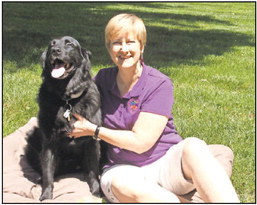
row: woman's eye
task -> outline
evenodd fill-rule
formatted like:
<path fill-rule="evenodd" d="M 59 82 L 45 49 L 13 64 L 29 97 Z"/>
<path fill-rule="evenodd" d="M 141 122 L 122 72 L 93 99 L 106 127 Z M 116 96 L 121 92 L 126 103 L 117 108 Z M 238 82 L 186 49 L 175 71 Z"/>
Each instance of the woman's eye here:
<path fill-rule="evenodd" d="M 114 45 L 120 45 L 122 43 L 120 42 L 116 41 L 111 43 Z"/>

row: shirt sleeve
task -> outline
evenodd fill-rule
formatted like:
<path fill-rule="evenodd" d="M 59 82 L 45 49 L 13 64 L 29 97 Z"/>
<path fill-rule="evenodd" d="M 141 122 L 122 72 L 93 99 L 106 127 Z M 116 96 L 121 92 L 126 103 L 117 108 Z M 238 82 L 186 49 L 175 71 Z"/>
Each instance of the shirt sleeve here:
<path fill-rule="evenodd" d="M 171 118 L 172 106 L 174 102 L 173 91 L 173 86 L 171 81 L 170 80 L 166 80 L 161 83 L 157 85 L 155 89 L 148 95 L 142 104 L 141 109 L 141 111 L 146 112 L 148 112 L 165 116 Z"/>
<path fill-rule="evenodd" d="M 97 74 L 92 78 L 97 85 L 99 85 L 99 84 L 101 81 L 101 70 L 99 70 Z"/>

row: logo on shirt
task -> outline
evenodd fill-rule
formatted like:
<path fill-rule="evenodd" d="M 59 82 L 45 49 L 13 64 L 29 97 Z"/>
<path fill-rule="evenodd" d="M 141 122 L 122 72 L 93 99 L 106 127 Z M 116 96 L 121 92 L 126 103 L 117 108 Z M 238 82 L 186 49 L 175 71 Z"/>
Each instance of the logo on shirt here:
<path fill-rule="evenodd" d="M 137 99 L 132 99 L 134 98 L 130 99 L 128 102 L 128 105 L 130 112 L 135 112 L 138 108 L 139 104 L 139 100 Z"/>

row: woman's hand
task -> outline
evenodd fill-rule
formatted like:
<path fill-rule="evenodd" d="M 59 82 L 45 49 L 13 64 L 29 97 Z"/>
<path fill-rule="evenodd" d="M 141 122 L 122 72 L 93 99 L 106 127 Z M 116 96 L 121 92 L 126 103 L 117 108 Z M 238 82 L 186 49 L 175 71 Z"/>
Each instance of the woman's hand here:
<path fill-rule="evenodd" d="M 83 136 L 90 136 L 94 135 L 94 130 L 96 129 L 96 125 L 93 124 L 83 117 L 81 115 L 77 114 L 73 114 L 73 115 L 77 120 L 74 124 L 74 128 L 70 134 L 69 132 L 69 136 L 77 138 Z"/>

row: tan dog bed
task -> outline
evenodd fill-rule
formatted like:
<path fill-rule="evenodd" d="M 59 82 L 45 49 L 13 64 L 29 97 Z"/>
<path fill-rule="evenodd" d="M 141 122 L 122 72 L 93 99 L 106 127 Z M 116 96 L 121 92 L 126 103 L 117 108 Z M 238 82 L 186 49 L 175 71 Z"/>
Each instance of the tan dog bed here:
<path fill-rule="evenodd" d="M 28 123 L 3 139 L 3 203 L 38 203 L 41 192 L 41 185 L 35 183 L 39 177 L 39 176 L 28 164 L 24 155 L 24 148 L 26 145 L 26 133 L 37 125 L 37 118 L 33 117 L 29 121 Z M 61 176 L 56 179 L 54 184 L 53 199 L 42 201 L 45 203 L 56 203 L 60 202 L 75 203 L 83 202 L 90 203 L 101 203 L 102 199 L 93 196 L 90 192 L 87 183 L 81 180 L 84 176 L 81 174 L 70 174 Z M 233 154 L 230 148 L 222 145 L 208 145 L 211 151 L 225 169 L 229 176 L 231 176 L 233 159 Z M 185 202 L 192 202 L 197 203 L 202 202 L 197 192 L 194 191 L 186 195 L 180 197 Z"/>

